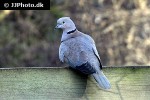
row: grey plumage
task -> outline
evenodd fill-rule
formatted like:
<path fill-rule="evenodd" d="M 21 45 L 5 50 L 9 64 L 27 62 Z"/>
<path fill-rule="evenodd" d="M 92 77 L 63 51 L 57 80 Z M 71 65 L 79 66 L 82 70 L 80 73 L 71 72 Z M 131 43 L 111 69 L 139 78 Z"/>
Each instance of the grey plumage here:
<path fill-rule="evenodd" d="M 85 74 L 91 74 L 95 79 L 100 87 L 104 89 L 108 89 L 110 88 L 110 84 L 108 80 L 104 74 L 103 73 L 101 69 L 102 69 L 102 65 L 101 64 L 99 55 L 96 48 L 94 40 L 88 35 L 85 34 L 77 30 L 75 25 L 72 20 L 68 17 L 63 17 L 59 19 L 58 19 L 56 28 L 60 28 L 64 30 L 63 31 L 60 48 L 59 49 L 59 57 L 62 62 L 64 62 L 68 63 L 71 67 L 80 71 Z M 70 32 L 69 33 L 69 34 L 66 33 Z M 74 30 L 76 31 L 73 31 Z"/>

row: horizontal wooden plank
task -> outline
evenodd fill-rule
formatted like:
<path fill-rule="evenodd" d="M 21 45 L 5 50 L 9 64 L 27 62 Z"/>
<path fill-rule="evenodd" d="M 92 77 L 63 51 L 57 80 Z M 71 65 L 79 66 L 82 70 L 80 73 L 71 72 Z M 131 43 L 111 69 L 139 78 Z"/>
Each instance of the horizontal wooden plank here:
<path fill-rule="evenodd" d="M 111 83 L 112 87 L 111 89 L 107 91 L 99 89 L 95 81 L 91 76 L 87 77 L 73 70 L 66 68 L 19 68 L 15 69 L 15 68 L 0 69 L 0 100 L 63 100 L 71 100 L 69 99 L 76 100 L 112 100 L 149 100 L 150 96 L 150 67 L 143 67 L 145 68 L 140 67 L 136 68 L 137 67 L 122 67 L 124 68 L 118 67 L 117 68 L 111 67 L 107 67 L 109 68 L 104 68 L 103 70 L 106 76 L 107 76 Z"/>
<path fill-rule="evenodd" d="M 150 67 L 144 68 L 131 68 L 127 67 L 129 68 L 112 68 L 104 69 L 104 72 L 110 81 L 112 86 L 112 88 L 110 90 L 106 91 L 100 90 L 96 85 L 95 81 L 90 77 L 88 81 L 87 82 L 87 87 L 84 97 L 83 95 L 83 99 L 92 100 L 149 100 L 150 98 Z"/>

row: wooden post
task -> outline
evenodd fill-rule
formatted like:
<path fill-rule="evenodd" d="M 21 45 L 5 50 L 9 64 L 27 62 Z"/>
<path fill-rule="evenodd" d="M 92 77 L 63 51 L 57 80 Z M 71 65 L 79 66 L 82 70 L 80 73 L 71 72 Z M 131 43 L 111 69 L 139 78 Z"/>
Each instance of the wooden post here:
<path fill-rule="evenodd" d="M 16 68 L 0 69 L 0 100 L 149 100 L 150 96 L 150 67 L 138 67 L 134 66 L 136 67 L 108 67 L 103 69 L 103 70 L 105 74 L 111 82 L 112 87 L 109 91 L 99 89 L 95 81 L 91 76 L 87 77 L 75 71 L 73 71 L 67 68 Z"/>

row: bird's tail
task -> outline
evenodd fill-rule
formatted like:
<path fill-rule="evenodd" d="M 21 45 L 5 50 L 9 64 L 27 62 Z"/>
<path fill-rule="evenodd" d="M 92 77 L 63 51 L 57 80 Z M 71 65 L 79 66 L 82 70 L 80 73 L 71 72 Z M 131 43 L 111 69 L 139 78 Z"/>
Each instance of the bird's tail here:
<path fill-rule="evenodd" d="M 95 79 L 97 82 L 99 87 L 103 89 L 110 89 L 111 87 L 110 83 L 106 76 L 104 75 L 102 71 L 99 73 L 94 73 L 92 74 Z"/>

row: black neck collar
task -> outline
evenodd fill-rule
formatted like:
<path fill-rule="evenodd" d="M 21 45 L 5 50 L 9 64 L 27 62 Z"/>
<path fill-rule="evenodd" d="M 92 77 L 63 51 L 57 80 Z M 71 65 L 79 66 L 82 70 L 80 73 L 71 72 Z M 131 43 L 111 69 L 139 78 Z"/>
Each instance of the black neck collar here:
<path fill-rule="evenodd" d="M 73 30 L 68 32 L 66 33 L 69 34 L 70 34 L 76 31 L 76 29 Z"/>

